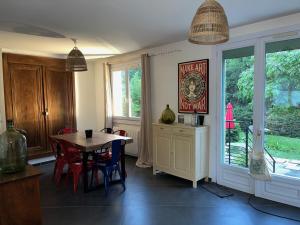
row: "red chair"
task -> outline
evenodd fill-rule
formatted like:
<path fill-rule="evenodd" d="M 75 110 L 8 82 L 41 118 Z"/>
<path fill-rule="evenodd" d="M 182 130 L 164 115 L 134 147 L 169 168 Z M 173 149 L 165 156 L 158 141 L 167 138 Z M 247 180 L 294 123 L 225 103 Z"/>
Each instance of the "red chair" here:
<path fill-rule="evenodd" d="M 50 147 L 55 157 L 55 162 L 53 174 L 53 179 L 54 177 L 55 181 L 59 182 L 61 175 L 63 172 L 64 167 L 67 163 L 67 161 L 65 160 L 60 148 L 59 142 L 54 139 L 50 137 L 49 136 L 49 141 Z"/>
<path fill-rule="evenodd" d="M 75 129 L 73 128 L 64 128 L 58 131 L 58 133 L 59 135 L 63 134 L 67 134 L 79 132 Z"/>
<path fill-rule="evenodd" d="M 116 131 L 115 131 L 112 133 L 120 136 L 124 136 L 127 137 L 128 135 L 127 131 L 123 130 L 118 130 Z"/>
<path fill-rule="evenodd" d="M 69 169 L 68 167 L 67 179 L 68 181 L 68 177 L 71 173 L 73 176 L 73 192 L 77 192 L 79 180 L 82 173 L 83 167 L 82 161 L 81 159 L 80 150 L 75 147 L 70 143 L 66 141 L 61 140 L 60 142 L 64 155 L 64 157 L 67 162 Z M 91 170 L 93 165 L 93 160 L 89 160 L 88 163 L 88 169 Z M 95 173 L 97 183 L 99 183 L 98 176 L 96 176 L 98 172 L 96 170 Z"/>

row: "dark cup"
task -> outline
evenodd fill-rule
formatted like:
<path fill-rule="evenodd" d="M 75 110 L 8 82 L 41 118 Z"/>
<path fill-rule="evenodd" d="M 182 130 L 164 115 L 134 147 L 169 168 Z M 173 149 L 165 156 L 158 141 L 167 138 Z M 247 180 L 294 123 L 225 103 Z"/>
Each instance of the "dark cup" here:
<path fill-rule="evenodd" d="M 93 132 L 93 130 L 91 129 L 87 130 L 85 130 L 86 139 L 87 138 L 92 138 Z"/>
<path fill-rule="evenodd" d="M 198 122 L 199 124 L 197 125 L 201 125 L 199 126 L 203 125 L 204 121 L 204 116 L 198 115 Z"/>

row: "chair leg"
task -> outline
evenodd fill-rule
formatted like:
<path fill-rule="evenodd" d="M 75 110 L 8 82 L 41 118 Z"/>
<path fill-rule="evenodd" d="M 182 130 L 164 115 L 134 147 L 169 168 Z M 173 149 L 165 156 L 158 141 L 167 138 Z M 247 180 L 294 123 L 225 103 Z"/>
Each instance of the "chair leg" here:
<path fill-rule="evenodd" d="M 103 174 L 104 172 L 104 179 L 105 193 L 107 196 L 109 189 L 109 173 L 106 168 L 105 170 L 104 168 Z"/>
<path fill-rule="evenodd" d="M 95 175 L 96 184 L 99 185 L 100 183 L 100 181 L 98 175 L 98 170 L 99 169 L 95 168 L 95 172 L 94 177 Z"/>
<path fill-rule="evenodd" d="M 60 183 L 62 172 L 63 174 L 64 164 L 60 162 L 61 163 L 58 163 L 56 167 L 55 178 L 55 183 L 58 185 Z"/>
<path fill-rule="evenodd" d="M 90 186 L 92 186 L 93 182 L 94 173 L 94 169 L 92 169 L 91 179 Z"/>
<path fill-rule="evenodd" d="M 52 179 L 55 179 L 57 168 L 57 159 L 55 162 L 53 174 Z"/>
<path fill-rule="evenodd" d="M 80 175 L 80 172 L 75 172 L 74 170 L 73 175 L 73 190 L 75 194 L 77 192 Z"/>
<path fill-rule="evenodd" d="M 66 186 L 68 186 L 69 178 L 71 173 L 73 176 L 73 172 L 70 168 L 69 166 L 66 174 L 65 185 Z"/>

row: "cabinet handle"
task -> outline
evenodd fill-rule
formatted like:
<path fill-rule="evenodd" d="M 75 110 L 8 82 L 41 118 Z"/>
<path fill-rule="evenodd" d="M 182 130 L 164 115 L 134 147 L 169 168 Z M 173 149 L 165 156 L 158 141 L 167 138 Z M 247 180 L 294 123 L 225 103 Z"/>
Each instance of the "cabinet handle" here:
<path fill-rule="evenodd" d="M 160 127 L 161 130 L 165 129 L 161 127 Z"/>
<path fill-rule="evenodd" d="M 179 130 L 179 132 L 183 132 L 183 130 Z"/>

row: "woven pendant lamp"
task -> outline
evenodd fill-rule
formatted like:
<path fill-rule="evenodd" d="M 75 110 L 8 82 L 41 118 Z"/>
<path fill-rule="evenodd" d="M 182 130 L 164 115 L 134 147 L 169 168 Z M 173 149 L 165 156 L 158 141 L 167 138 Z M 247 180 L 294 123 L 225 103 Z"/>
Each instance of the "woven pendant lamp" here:
<path fill-rule="evenodd" d="M 72 39 L 74 43 L 75 47 L 71 50 L 67 57 L 66 62 L 66 69 L 67 71 L 78 72 L 83 71 L 87 71 L 87 66 L 86 61 L 83 54 L 82 53 L 77 47 L 76 44 L 77 43 L 76 39 Z"/>
<path fill-rule="evenodd" d="M 198 9 L 194 17 L 189 31 L 188 38 L 189 41 L 196 44 L 209 45 L 223 43 L 229 40 L 229 29 L 228 24 L 227 17 L 223 8 L 217 1 L 213 0 L 206 0 Z"/>

